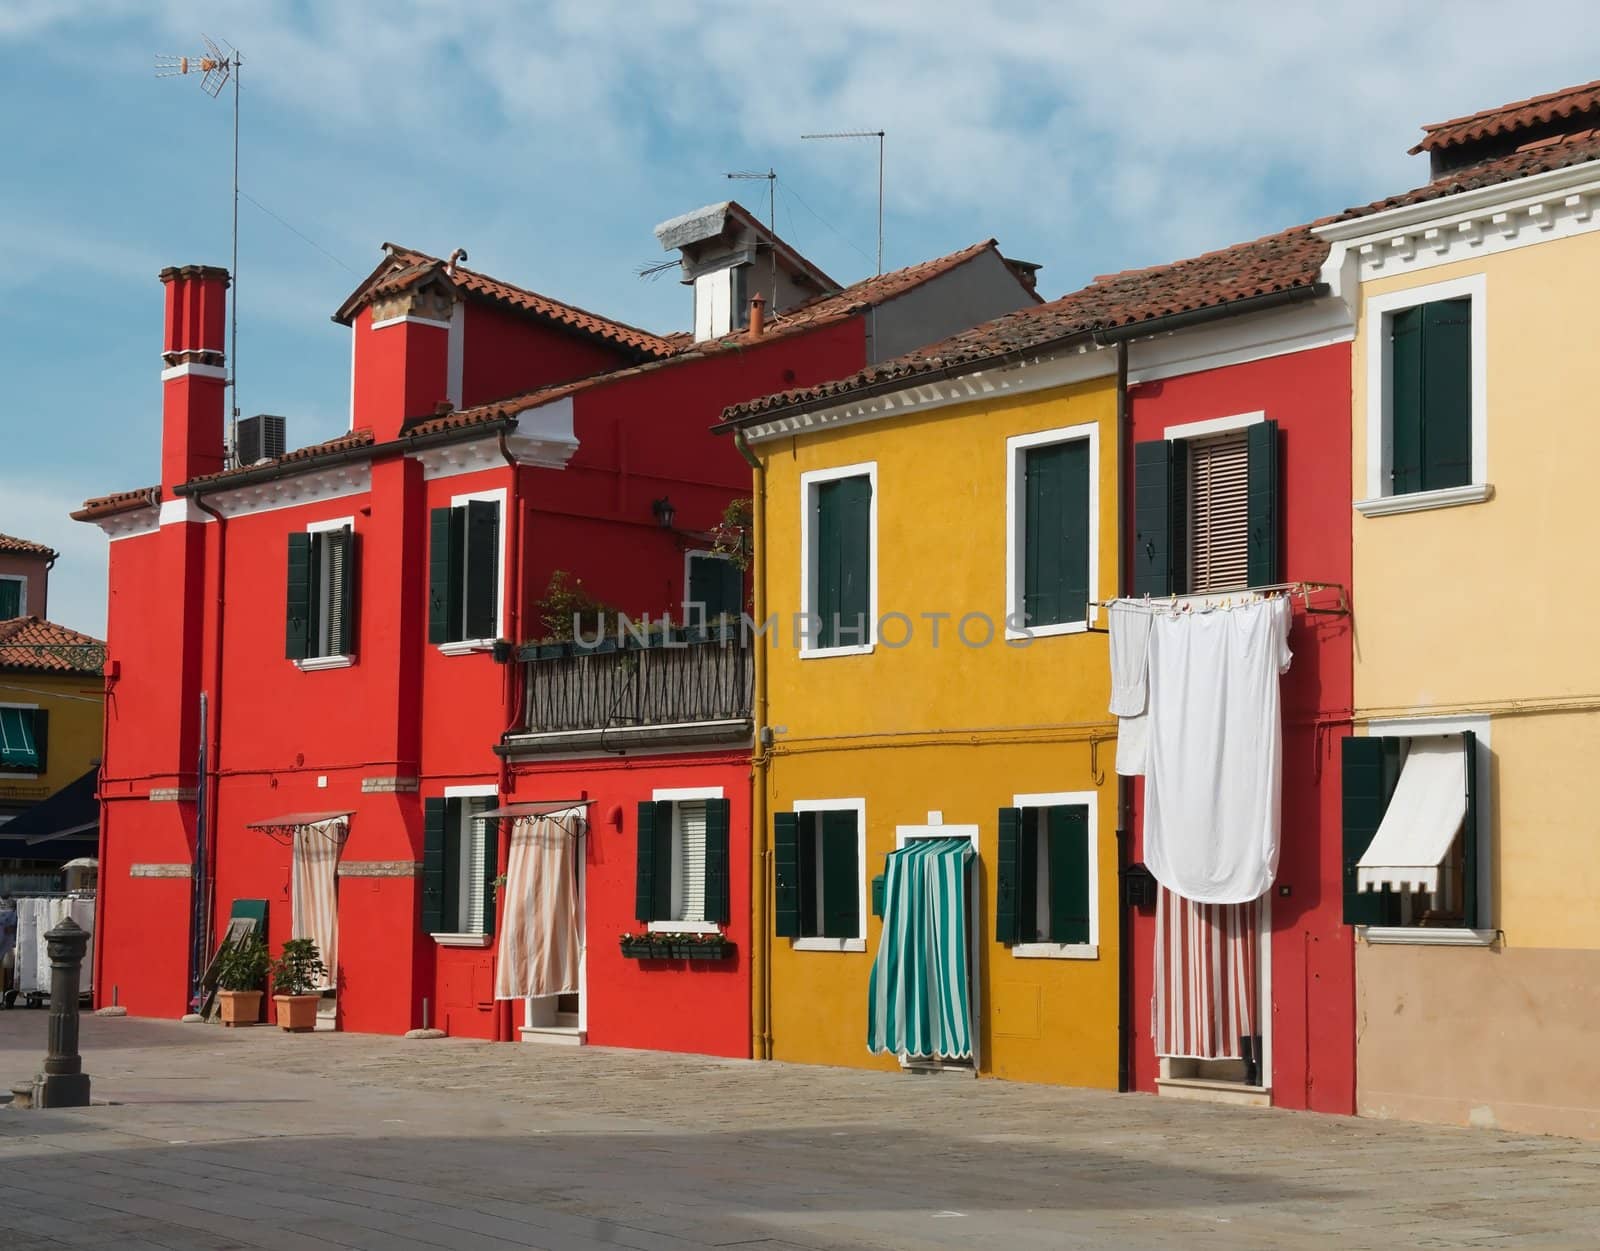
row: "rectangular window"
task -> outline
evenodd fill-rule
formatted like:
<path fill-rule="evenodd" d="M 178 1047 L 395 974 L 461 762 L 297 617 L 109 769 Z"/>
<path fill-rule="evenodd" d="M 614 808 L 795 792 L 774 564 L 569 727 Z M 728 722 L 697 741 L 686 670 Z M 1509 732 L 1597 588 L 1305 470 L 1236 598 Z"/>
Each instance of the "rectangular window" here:
<path fill-rule="evenodd" d="M 744 585 L 742 571 L 730 557 L 708 552 L 689 552 L 686 557 L 686 591 L 684 605 L 685 623 L 691 625 L 710 625 L 726 619 L 737 619 L 744 609 Z"/>
<path fill-rule="evenodd" d="M 503 490 L 492 499 L 467 497 L 449 507 L 432 510 L 430 521 L 429 641 L 434 644 L 467 643 L 483 644 L 497 639 L 501 631 L 501 518 Z"/>
<path fill-rule="evenodd" d="M 425 800 L 424 809 L 423 931 L 433 934 L 492 936 L 495 923 L 494 881 L 498 872 L 498 848 L 497 821 L 481 819 L 480 814 L 494 807 L 494 796 L 470 796 Z"/>
<path fill-rule="evenodd" d="M 1481 788 L 1488 776 L 1478 760 L 1479 736 L 1474 730 L 1455 733 L 1350 737 L 1343 742 L 1344 919 L 1346 924 L 1451 931 L 1487 929 L 1490 925 L 1481 816 L 1488 809 Z"/>
<path fill-rule="evenodd" d="M 0 705 L 0 770 L 41 774 L 47 771 L 48 711 L 34 706 Z"/>
<path fill-rule="evenodd" d="M 1471 297 L 1465 296 L 1399 309 L 1386 317 L 1390 343 L 1390 494 L 1398 495 L 1463 486 L 1472 482 Z"/>
<path fill-rule="evenodd" d="M 729 802 L 723 797 L 699 797 L 645 801 L 638 808 L 638 854 L 636 866 L 636 918 L 669 930 L 674 924 L 704 928 L 727 924 L 729 917 Z"/>
<path fill-rule="evenodd" d="M 810 654 L 851 653 L 869 650 L 874 643 L 876 534 L 875 466 L 852 466 L 838 470 L 816 471 L 802 475 L 803 608 L 811 625 L 803 651 Z"/>
<path fill-rule="evenodd" d="M 997 942 L 1026 945 L 1040 943 L 1074 947 L 1092 943 L 1091 890 L 1092 834 L 1087 804 L 1054 804 L 1001 809 L 997 884 Z"/>
<path fill-rule="evenodd" d="M 6 620 L 22 616 L 24 612 L 26 579 L 8 576 L 0 576 L 0 620 Z"/>
<path fill-rule="evenodd" d="M 1089 589 L 1090 525 L 1089 492 L 1090 456 L 1086 439 L 1025 449 L 1024 454 L 1024 584 L 1023 609 L 1029 626 L 1046 626 L 1086 620 Z"/>
<path fill-rule="evenodd" d="M 1237 589 L 1248 585 L 1248 466 L 1246 437 L 1244 430 L 1190 441 L 1187 491 L 1189 592 L 1204 593 Z"/>
<path fill-rule="evenodd" d="M 286 657 L 297 661 L 352 657 L 356 651 L 357 570 L 356 565 L 357 536 L 348 522 L 336 526 L 288 535 L 286 611 Z"/>
<path fill-rule="evenodd" d="M 839 950 L 865 937 L 862 915 L 862 809 L 859 803 L 847 808 L 820 807 L 775 815 L 775 934 L 800 940 L 838 940 L 826 945 Z"/>

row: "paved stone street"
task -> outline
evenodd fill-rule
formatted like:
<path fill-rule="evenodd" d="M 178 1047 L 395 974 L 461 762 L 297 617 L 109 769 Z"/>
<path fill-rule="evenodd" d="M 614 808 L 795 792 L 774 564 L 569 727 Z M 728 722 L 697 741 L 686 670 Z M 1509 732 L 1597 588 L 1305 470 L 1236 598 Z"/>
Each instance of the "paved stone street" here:
<path fill-rule="evenodd" d="M 85 1018 L 84 1050 L 98 1106 L 59 1112 L 0 1109 L 0 1247 L 13 1251 L 53 1248 L 543 1248 L 554 1251 L 764 1248 L 1593 1246 L 1600 1238 L 1600 1146 L 944 1077 L 927 1078 L 605 1050 L 395 1039 Z M 33 1073 L 44 1050 L 45 1012 L 0 1012 L 0 1089 Z"/>

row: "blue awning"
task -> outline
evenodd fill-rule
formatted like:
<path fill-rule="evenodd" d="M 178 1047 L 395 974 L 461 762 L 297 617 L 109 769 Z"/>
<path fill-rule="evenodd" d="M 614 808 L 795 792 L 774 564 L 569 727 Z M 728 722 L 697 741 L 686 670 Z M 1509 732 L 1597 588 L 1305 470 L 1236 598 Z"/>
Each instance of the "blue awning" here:
<path fill-rule="evenodd" d="M 99 809 L 96 794 L 98 768 L 92 768 L 77 779 L 0 827 L 0 858 L 61 863 L 82 855 L 96 855 L 98 850 Z"/>
<path fill-rule="evenodd" d="M 11 768 L 26 769 L 38 769 L 39 759 L 33 731 L 34 714 L 35 710 L 11 707 L 0 707 L 0 765 Z"/>

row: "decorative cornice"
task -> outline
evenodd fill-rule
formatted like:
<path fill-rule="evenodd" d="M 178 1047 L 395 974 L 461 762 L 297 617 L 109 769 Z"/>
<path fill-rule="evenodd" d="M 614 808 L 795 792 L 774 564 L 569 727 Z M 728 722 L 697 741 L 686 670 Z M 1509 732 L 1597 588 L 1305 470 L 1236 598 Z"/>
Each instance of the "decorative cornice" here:
<path fill-rule="evenodd" d="M 1325 297 L 1266 311 L 1204 323 L 1129 343 L 1128 383 L 1134 385 L 1353 341 L 1354 325 L 1344 300 Z"/>
<path fill-rule="evenodd" d="M 579 447 L 574 421 L 574 400 L 571 395 L 516 413 L 515 424 L 505 431 L 507 450 L 518 465 L 560 469 L 565 467 Z M 479 439 L 435 446 L 413 453 L 423 465 L 425 478 L 433 479 L 480 471 L 505 465 L 496 432 Z"/>
<path fill-rule="evenodd" d="M 1355 501 L 1353 507 L 1365 517 L 1376 517 L 1404 513 L 1439 509 L 1485 502 L 1493 497 L 1493 485 L 1485 483 L 1379 497 Z"/>
<path fill-rule="evenodd" d="M 453 290 L 441 280 L 431 280 L 424 283 L 374 297 L 371 304 L 371 325 L 373 329 L 405 321 L 419 321 L 448 330 L 455 301 Z"/>
<path fill-rule="evenodd" d="M 367 460 L 338 464 L 319 469 L 313 468 L 237 487 L 208 492 L 205 499 L 225 517 L 230 518 L 320 502 L 368 492 L 371 486 L 371 468 Z"/>
<path fill-rule="evenodd" d="M 162 358 L 169 364 L 161 373 L 162 382 L 185 377 L 190 377 L 221 381 L 227 381 L 227 369 L 221 364 L 222 358 L 217 352 L 188 353 L 168 353 Z"/>
<path fill-rule="evenodd" d="M 146 507 L 96 519 L 92 523 L 99 527 L 111 541 L 157 532 L 159 526 L 159 506 L 152 505 Z"/>

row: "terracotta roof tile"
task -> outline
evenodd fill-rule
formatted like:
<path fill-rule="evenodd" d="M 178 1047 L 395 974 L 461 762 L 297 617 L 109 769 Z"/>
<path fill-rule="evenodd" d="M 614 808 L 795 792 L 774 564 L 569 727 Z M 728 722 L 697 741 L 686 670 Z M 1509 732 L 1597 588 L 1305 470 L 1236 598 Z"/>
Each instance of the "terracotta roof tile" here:
<path fill-rule="evenodd" d="M 650 359 L 669 355 L 675 348 L 666 338 L 528 290 L 459 265 L 450 276 L 445 260 L 393 244 L 384 244 L 389 255 L 335 314 L 335 319 L 345 323 L 375 294 L 391 294 L 435 276 L 468 294 L 508 306 L 580 332 Z"/>
<path fill-rule="evenodd" d="M 1589 113 L 1600 113 L 1600 80 L 1517 101 L 1440 123 L 1427 124 L 1423 128 L 1426 136 L 1409 151 L 1413 154 L 1436 151 L 1540 126 Z"/>
<path fill-rule="evenodd" d="M 731 407 L 724 412 L 725 423 L 743 422 L 771 411 L 819 403 L 873 385 L 985 361 L 1096 331 L 1118 329 L 1170 315 L 1212 308 L 1222 309 L 1236 301 L 1297 288 L 1312 288 L 1320 279 L 1320 269 L 1329 247 L 1304 226 L 1175 263 L 1103 276 L 1082 289 L 1053 301 L 1018 311 L 967 330 L 931 346 L 822 385 L 783 392 Z"/>
<path fill-rule="evenodd" d="M 56 559 L 60 554 L 46 545 L 0 533 L 0 553 L 41 557 L 45 559 Z"/>
<path fill-rule="evenodd" d="M 27 616 L 0 622 L 0 669 L 26 670 L 30 671 L 99 674 L 101 667 L 76 663 L 63 656 L 40 648 L 53 647 L 104 647 L 103 641 L 33 616 Z"/>
<path fill-rule="evenodd" d="M 112 494 L 87 500 L 81 508 L 69 514 L 72 520 L 89 522 L 124 513 L 157 506 L 160 502 L 162 493 L 159 485 Z"/>
<path fill-rule="evenodd" d="M 347 451 L 371 446 L 375 439 L 370 429 L 361 428 L 327 441 L 293 450 L 269 461 L 229 469 L 191 479 L 184 485 L 225 483 L 229 479 L 247 475 L 254 475 L 267 468 L 288 467 L 304 462 L 320 460 Z"/>

